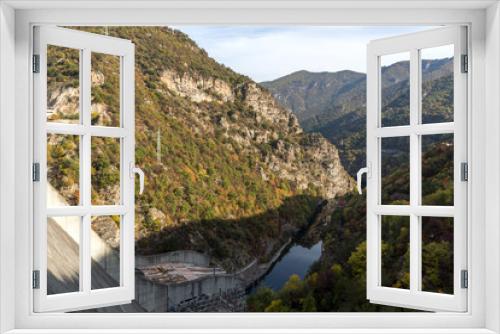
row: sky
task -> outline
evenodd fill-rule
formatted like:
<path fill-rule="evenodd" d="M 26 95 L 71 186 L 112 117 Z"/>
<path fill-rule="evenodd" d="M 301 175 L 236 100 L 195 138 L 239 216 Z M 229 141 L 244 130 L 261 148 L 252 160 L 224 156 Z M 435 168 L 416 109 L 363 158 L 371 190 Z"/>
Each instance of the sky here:
<path fill-rule="evenodd" d="M 366 72 L 366 45 L 371 40 L 404 34 L 427 29 L 431 27 L 400 26 L 396 27 L 350 27 L 328 26 L 298 26 L 276 27 L 254 26 L 174 26 L 187 34 L 214 59 L 240 73 L 248 76 L 258 82 L 272 80 L 299 70 L 318 72 L 326 71 L 333 72 L 347 69 L 360 72 Z"/>

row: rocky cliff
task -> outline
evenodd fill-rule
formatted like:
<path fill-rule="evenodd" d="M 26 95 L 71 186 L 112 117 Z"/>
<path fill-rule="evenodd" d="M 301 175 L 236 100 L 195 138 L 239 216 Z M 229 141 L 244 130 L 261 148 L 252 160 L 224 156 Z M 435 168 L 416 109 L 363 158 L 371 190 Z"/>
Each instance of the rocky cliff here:
<path fill-rule="evenodd" d="M 337 149 L 320 135 L 304 134 L 295 116 L 278 104 L 272 95 L 255 83 L 250 81 L 234 86 L 224 81 L 213 78 L 192 77 L 185 74 L 181 76 L 171 71 L 165 71 L 160 78 L 167 88 L 167 93 L 184 98 L 193 103 L 194 113 L 190 111 L 173 116 L 188 122 L 194 130 L 206 134 L 213 135 L 222 130 L 222 135 L 233 143 L 225 147 L 232 151 L 243 150 L 244 154 L 258 158 L 256 165 L 263 180 L 267 182 L 270 178 L 268 174 L 274 174 L 280 179 L 290 181 L 297 190 L 315 189 L 322 197 L 331 198 L 349 191 L 353 185 L 352 180 L 347 174 L 340 163 Z M 226 103 L 236 103 L 241 103 L 239 112 L 224 113 L 224 109 L 211 108 L 207 109 L 199 104 L 204 102 L 222 106 Z"/>

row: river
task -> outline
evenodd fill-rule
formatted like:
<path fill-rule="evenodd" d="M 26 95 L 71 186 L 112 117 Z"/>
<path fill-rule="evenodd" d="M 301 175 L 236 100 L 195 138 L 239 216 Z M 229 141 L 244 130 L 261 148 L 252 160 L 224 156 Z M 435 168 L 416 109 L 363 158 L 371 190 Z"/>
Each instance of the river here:
<path fill-rule="evenodd" d="M 320 258 L 322 251 L 322 242 L 320 241 L 308 248 L 298 244 L 292 244 L 275 263 L 265 275 L 263 276 L 252 290 L 265 286 L 270 288 L 276 291 L 282 288 L 291 275 L 296 274 L 300 277 L 304 278 L 312 264 Z"/>

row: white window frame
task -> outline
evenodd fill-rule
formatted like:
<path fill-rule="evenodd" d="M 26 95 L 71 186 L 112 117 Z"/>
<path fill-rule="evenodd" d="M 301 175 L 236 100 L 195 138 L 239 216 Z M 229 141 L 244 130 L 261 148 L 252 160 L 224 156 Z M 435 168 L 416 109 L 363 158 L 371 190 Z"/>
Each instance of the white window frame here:
<path fill-rule="evenodd" d="M 134 45 L 130 41 L 91 33 L 50 26 L 35 26 L 34 31 L 34 54 L 39 56 L 39 73 L 33 73 L 34 147 L 34 162 L 39 164 L 39 181 L 33 184 L 34 202 L 34 228 L 33 233 L 34 245 L 33 268 L 39 272 L 39 288 L 34 289 L 34 312 L 69 311 L 129 303 L 134 299 L 135 277 L 134 237 L 135 207 L 134 203 L 135 123 L 134 117 L 135 99 Z M 47 236 L 47 217 L 79 216 L 80 220 L 79 262 L 79 291 L 47 295 L 47 255 L 48 251 Z M 79 51 L 80 57 L 79 86 L 80 90 L 79 113 L 79 124 L 72 124 L 53 122 L 47 122 L 46 110 L 47 106 L 47 45 L 69 48 Z M 55 207 L 47 207 L 47 134 L 79 135 L 79 168 L 80 204 L 75 206 Z M 107 215 L 120 215 L 119 287 L 91 290 L 91 217 Z M 120 95 L 120 124 L 116 126 L 101 126 L 91 125 L 91 53 L 100 53 L 119 57 Z M 104 137 L 118 139 L 120 147 L 120 203 L 116 205 L 91 205 L 91 137 Z"/>
<path fill-rule="evenodd" d="M 428 310 L 465 312 L 467 308 L 467 289 L 461 286 L 462 270 L 467 270 L 467 181 L 461 180 L 461 163 L 467 163 L 467 73 L 462 72 L 462 55 L 467 55 L 467 30 L 465 26 L 449 26 L 420 32 L 371 41 L 367 48 L 367 165 L 369 166 L 367 186 L 367 296 L 371 302 L 382 304 Z M 452 122 L 422 124 L 421 119 L 421 89 L 422 85 L 421 62 L 420 50 L 453 44 L 453 84 L 454 98 L 453 105 L 454 117 Z M 421 261 L 422 243 L 422 217 L 453 217 L 453 263 L 454 271 L 453 294 L 447 294 L 422 291 L 422 265 Z M 421 204 L 421 190 L 422 182 L 421 135 L 452 134 L 454 145 L 453 153 L 454 206 L 431 206 Z M 388 55 L 399 54 L 404 52 L 409 54 L 409 85 L 410 89 L 409 108 L 409 124 L 397 126 L 382 126 L 381 117 L 381 57 Z M 382 234 L 382 216 L 409 216 L 410 284 L 409 289 L 404 289 L 382 286 L 381 281 L 382 256 L 381 252 Z M 391 137 L 405 137 L 409 139 L 409 196 L 410 200 L 408 205 L 386 205 L 382 203 L 381 148 L 381 140 Z"/>
<path fill-rule="evenodd" d="M 18 333 L 62 332 L 67 333 L 109 333 L 127 329 L 127 333 L 142 333 L 161 328 L 156 332 L 245 333 L 254 332 L 333 333 L 348 332 L 355 333 L 500 333 L 500 230 L 497 223 L 500 219 L 499 135 L 500 81 L 500 10 L 496 1 L 370 1 L 304 1 L 284 2 L 275 0 L 227 2 L 213 0 L 176 2 L 142 1 L 76 1 L 72 2 L 11 0 L 0 3 L 0 122 L 0 213 L 2 221 L 0 228 L 0 331 Z M 466 24 L 470 26 L 471 73 L 470 78 L 468 132 L 472 135 L 468 143 L 470 155 L 469 224 L 468 251 L 471 262 L 467 313 L 416 313 L 244 314 L 33 314 L 32 308 L 31 271 L 32 220 L 31 181 L 32 134 L 30 69 L 31 27 L 36 24 L 143 25 L 190 24 L 317 24 L 348 25 Z"/>

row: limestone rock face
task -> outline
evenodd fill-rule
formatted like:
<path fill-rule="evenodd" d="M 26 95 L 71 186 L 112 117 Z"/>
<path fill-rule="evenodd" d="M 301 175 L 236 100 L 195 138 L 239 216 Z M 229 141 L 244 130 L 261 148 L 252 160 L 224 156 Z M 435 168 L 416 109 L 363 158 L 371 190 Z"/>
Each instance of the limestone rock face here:
<path fill-rule="evenodd" d="M 62 87 L 58 87 L 52 90 L 49 90 L 48 94 L 47 109 L 47 115 L 49 119 L 56 117 L 55 115 L 65 115 L 65 116 L 77 114 L 78 116 L 78 105 L 79 101 L 80 89 L 79 88 L 69 87 L 66 88 Z"/>
<path fill-rule="evenodd" d="M 163 224 L 166 222 L 166 215 L 161 211 L 156 208 L 152 208 L 150 209 L 149 209 L 148 213 L 151 218 L 152 219 L 158 221 Z"/>
<path fill-rule="evenodd" d="M 284 110 L 270 94 L 255 83 L 248 83 L 241 88 L 242 93 L 245 104 L 257 112 L 256 121 L 261 124 L 264 119 L 282 127 L 287 133 L 300 133 L 302 132 L 297 119 L 293 114 Z"/>
<path fill-rule="evenodd" d="M 183 97 L 187 97 L 194 102 L 198 103 L 203 102 L 208 102 L 220 100 L 222 102 L 234 101 L 233 93 L 230 85 L 223 81 L 218 79 L 208 79 L 201 77 L 191 77 L 187 72 L 181 75 L 171 70 L 167 70 L 161 75 L 161 80 L 169 90 Z"/>
<path fill-rule="evenodd" d="M 316 189 L 322 197 L 329 198 L 344 194 L 352 190 L 355 183 L 344 169 L 340 161 L 337 148 L 319 134 L 308 134 L 303 132 L 295 115 L 281 106 L 269 92 L 257 84 L 250 81 L 234 86 L 219 79 L 202 77 L 197 75 L 190 76 L 186 73 L 181 75 L 171 71 L 165 71 L 161 80 L 171 92 L 194 103 L 222 104 L 240 102 L 243 106 L 241 111 L 230 116 L 219 114 L 216 108 L 193 107 L 193 112 L 188 113 L 174 112 L 172 116 L 190 125 L 194 132 L 212 134 L 220 130 L 237 145 L 228 144 L 228 148 L 235 151 L 242 150 L 247 154 L 258 157 L 261 165 L 256 167 L 265 181 L 269 180 L 269 172 L 276 174 L 279 178 L 290 181 L 300 190 Z"/>

